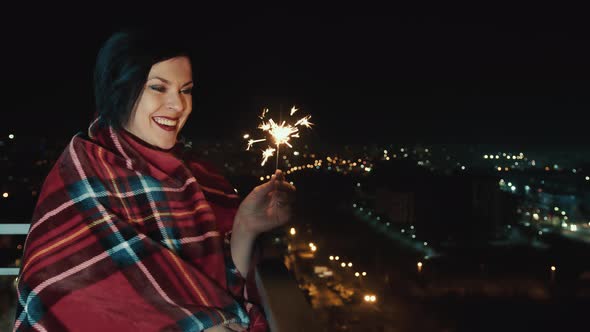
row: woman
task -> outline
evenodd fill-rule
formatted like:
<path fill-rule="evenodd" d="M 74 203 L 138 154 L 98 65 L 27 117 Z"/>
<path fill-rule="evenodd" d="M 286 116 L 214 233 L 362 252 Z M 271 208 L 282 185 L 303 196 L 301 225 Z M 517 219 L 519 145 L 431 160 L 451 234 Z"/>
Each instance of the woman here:
<path fill-rule="evenodd" d="M 86 132 L 75 135 L 50 172 L 42 188 L 26 242 L 19 282 L 15 331 L 37 330 L 42 331 L 264 331 L 268 328 L 260 307 L 255 300 L 256 290 L 253 284 L 253 244 L 258 235 L 288 222 L 290 215 L 290 198 L 296 189 L 285 181 L 282 173 L 278 170 L 270 181 L 257 187 L 241 203 L 229 182 L 206 164 L 187 159 L 176 138 L 192 112 L 191 90 L 194 84 L 190 56 L 161 35 L 125 32 L 112 35 L 98 54 L 95 75 L 96 116 Z"/>

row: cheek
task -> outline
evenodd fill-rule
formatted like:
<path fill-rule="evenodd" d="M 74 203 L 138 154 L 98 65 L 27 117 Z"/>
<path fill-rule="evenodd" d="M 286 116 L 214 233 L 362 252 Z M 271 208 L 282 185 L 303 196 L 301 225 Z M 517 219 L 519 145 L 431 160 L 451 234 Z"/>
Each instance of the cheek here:
<path fill-rule="evenodd" d="M 147 93 L 142 96 L 142 98 L 140 102 L 140 109 L 138 109 L 138 115 L 149 118 L 150 115 L 156 111 L 157 111 L 161 104 L 160 98 L 149 93 Z"/>
<path fill-rule="evenodd" d="M 192 101 L 192 96 L 190 95 L 189 94 L 186 98 L 185 102 L 186 108 L 189 110 L 189 114 L 191 109 L 192 111 L 193 99 Z"/>
<path fill-rule="evenodd" d="M 185 112 L 185 117 L 188 117 L 192 112 L 192 98 L 189 96 L 186 101 L 185 104 L 186 111 Z"/>

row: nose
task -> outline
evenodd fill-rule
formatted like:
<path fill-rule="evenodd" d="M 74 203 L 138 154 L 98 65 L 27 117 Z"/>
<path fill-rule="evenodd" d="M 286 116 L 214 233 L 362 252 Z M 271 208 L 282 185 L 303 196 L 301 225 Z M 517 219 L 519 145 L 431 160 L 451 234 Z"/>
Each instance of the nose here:
<path fill-rule="evenodd" d="M 168 96 L 166 101 L 166 105 L 168 109 L 173 110 L 179 112 L 183 111 L 185 107 L 185 101 L 183 97 L 182 99 L 181 93 L 171 92 Z"/>

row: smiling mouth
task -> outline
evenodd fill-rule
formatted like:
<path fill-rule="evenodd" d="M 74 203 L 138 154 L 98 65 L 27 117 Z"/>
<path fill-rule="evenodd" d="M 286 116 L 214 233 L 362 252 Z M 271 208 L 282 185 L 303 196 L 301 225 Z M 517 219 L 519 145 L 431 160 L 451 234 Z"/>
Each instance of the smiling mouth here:
<path fill-rule="evenodd" d="M 158 126 L 164 130 L 169 131 L 175 131 L 177 127 L 178 123 L 178 119 L 173 119 L 162 117 L 152 117 L 152 119 Z"/>

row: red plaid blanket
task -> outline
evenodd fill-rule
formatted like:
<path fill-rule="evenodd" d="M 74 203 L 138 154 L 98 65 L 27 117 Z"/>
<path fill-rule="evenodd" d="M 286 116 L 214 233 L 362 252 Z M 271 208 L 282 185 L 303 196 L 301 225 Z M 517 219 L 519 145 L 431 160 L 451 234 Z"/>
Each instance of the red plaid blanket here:
<path fill-rule="evenodd" d="M 231 260 L 229 241 L 234 215 L 240 201 L 232 186 L 221 176 L 203 163 L 182 160 L 180 143 L 170 152 L 152 148 L 125 131 L 117 131 L 94 120 L 87 133 L 79 133 L 73 138 L 52 169 L 42 188 L 25 245 L 22 267 L 18 282 L 18 303 L 14 331 L 200 331 L 216 325 L 233 323 L 234 328 L 242 326 L 250 331 L 267 331 L 268 325 L 256 300 L 256 291 L 252 280 L 253 270 L 248 275 L 248 285 Z"/>

